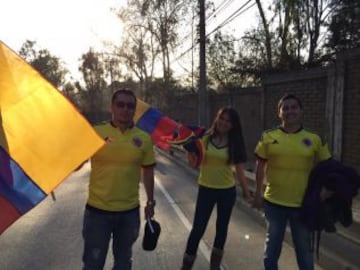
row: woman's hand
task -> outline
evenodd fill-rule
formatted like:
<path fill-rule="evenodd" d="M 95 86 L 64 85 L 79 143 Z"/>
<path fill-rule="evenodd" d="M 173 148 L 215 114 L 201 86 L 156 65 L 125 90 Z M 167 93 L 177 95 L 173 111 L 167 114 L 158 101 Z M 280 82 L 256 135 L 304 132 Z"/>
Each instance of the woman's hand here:
<path fill-rule="evenodd" d="M 258 196 L 255 196 L 253 201 L 252 203 L 252 207 L 254 208 L 261 209 L 263 208 L 264 200 L 262 196 L 260 195 L 256 195 Z"/>
<path fill-rule="evenodd" d="M 243 197 L 249 205 L 253 205 L 254 201 L 254 197 L 251 191 L 248 192 L 250 193 L 244 193 L 243 191 Z"/>
<path fill-rule="evenodd" d="M 193 152 L 188 152 L 187 154 L 188 162 L 189 166 L 193 168 L 197 168 L 198 159 L 197 155 Z"/>

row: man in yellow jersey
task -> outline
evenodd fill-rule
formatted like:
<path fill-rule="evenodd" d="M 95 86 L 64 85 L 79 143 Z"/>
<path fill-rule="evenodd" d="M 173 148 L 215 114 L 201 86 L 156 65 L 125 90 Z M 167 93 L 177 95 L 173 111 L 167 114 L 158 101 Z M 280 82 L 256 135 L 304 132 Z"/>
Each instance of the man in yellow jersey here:
<path fill-rule="evenodd" d="M 153 218 L 155 202 L 153 195 L 154 185 L 154 169 L 155 161 L 152 141 L 149 135 L 135 126 L 133 122 L 137 99 L 132 90 L 120 89 L 113 94 L 110 107 L 112 114 L 112 121 L 95 126 L 96 131 L 103 137 L 106 143 L 91 159 L 91 169 L 89 185 L 89 193 L 84 216 L 83 229 L 84 246 L 83 265 L 83 270 L 98 270 L 103 269 L 111 237 L 114 261 L 113 269 L 130 270 L 132 266 L 132 247 L 139 235 L 140 221 L 139 184 L 142 178 L 146 193 L 147 201 L 145 208 L 145 218 Z"/>
<path fill-rule="evenodd" d="M 265 270 L 277 270 L 282 244 L 287 223 L 289 223 L 296 253 L 297 262 L 300 270 L 314 270 L 314 265 L 313 254 L 311 250 L 310 232 L 300 220 L 300 209 L 308 182 L 309 173 L 317 162 L 331 158 L 327 145 L 323 142 L 319 136 L 304 129 L 302 125 L 302 115 L 303 113 L 301 101 L 293 95 L 286 95 L 280 99 L 278 106 L 278 116 L 282 124 L 278 127 L 264 132 L 254 151 L 257 157 L 256 176 L 257 188 L 254 202 L 255 206 L 260 207 L 263 203 L 265 216 L 267 221 L 267 232 L 265 245 L 264 264 Z M 265 176 L 267 181 L 264 195 L 263 192 L 263 184 Z"/>

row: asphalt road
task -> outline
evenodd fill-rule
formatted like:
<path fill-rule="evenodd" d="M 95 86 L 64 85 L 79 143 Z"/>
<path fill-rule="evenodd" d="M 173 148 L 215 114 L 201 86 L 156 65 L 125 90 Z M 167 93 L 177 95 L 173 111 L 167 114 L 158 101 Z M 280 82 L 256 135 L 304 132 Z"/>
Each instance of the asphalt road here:
<path fill-rule="evenodd" d="M 81 231 L 83 211 L 86 199 L 89 168 L 87 163 L 83 168 L 66 179 L 55 191 L 56 201 L 49 197 L 17 221 L 6 231 L 0 237 L 0 270 L 72 270 L 81 269 L 82 243 Z M 143 221 L 140 235 L 134 246 L 134 257 L 133 270 L 175 270 L 180 268 L 183 253 L 193 217 L 195 199 L 197 190 L 196 177 L 193 171 L 187 170 L 162 155 L 157 155 L 156 180 L 156 186 L 155 195 L 157 202 L 155 218 L 161 223 L 162 230 L 156 250 L 151 252 L 142 250 L 141 245 L 144 221 Z M 223 270 L 238 270 L 245 269 L 253 270 L 262 269 L 262 256 L 265 233 L 263 226 L 239 207 L 235 207 L 231 219 L 223 264 Z M 200 246 L 194 269 L 198 270 L 209 269 L 209 256 L 214 234 L 215 217 L 212 217 L 203 240 Z M 297 269 L 293 250 L 288 244 L 284 243 L 280 263 L 280 270 L 293 270 Z M 109 251 L 105 269 L 112 269 L 112 255 Z M 142 185 L 140 191 L 143 203 L 144 202 Z"/>

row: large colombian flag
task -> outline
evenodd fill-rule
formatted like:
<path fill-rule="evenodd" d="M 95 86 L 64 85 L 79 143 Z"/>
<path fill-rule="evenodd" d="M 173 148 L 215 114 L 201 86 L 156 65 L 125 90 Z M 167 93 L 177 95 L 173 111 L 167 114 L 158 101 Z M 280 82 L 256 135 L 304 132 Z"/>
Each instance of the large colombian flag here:
<path fill-rule="evenodd" d="M 38 204 L 76 168 L 101 147 L 104 143 L 90 125 L 65 97 L 47 81 L 34 69 L 0 41 L 0 234 L 21 216 Z"/>

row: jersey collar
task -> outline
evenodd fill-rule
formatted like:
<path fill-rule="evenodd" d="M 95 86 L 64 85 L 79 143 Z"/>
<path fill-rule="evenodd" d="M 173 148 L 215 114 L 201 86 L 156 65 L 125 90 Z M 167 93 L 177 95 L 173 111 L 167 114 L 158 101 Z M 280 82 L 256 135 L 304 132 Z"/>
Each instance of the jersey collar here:
<path fill-rule="evenodd" d="M 132 122 L 127 129 L 129 130 L 133 128 L 134 128 L 135 124 L 134 126 L 134 122 Z M 119 128 L 118 127 L 114 125 L 113 121 L 110 121 L 110 125 L 115 128 Z"/>
<path fill-rule="evenodd" d="M 282 126 L 279 126 L 279 129 L 285 133 L 292 134 L 299 133 L 300 132 L 304 129 L 303 126 L 300 126 L 300 128 L 294 132 L 288 132 L 284 129 L 283 128 Z"/>

